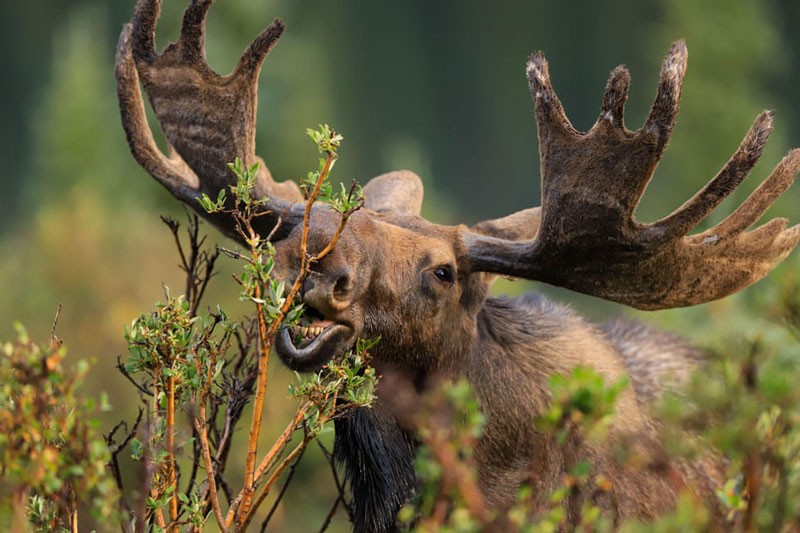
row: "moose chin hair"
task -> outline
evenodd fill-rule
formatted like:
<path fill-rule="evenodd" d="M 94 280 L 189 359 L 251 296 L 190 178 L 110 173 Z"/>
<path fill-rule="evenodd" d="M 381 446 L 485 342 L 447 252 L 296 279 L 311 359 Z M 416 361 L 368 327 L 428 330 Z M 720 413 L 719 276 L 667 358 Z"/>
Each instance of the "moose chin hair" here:
<path fill-rule="evenodd" d="M 334 357 L 349 350 L 352 346 L 354 341 L 354 331 L 349 327 L 342 324 L 334 324 L 327 328 L 308 343 L 303 343 L 300 347 L 296 346 L 292 338 L 291 328 L 285 328 L 278 333 L 275 338 L 275 346 L 276 352 L 286 366 L 293 370 L 300 372 L 312 372 L 318 370 Z"/>

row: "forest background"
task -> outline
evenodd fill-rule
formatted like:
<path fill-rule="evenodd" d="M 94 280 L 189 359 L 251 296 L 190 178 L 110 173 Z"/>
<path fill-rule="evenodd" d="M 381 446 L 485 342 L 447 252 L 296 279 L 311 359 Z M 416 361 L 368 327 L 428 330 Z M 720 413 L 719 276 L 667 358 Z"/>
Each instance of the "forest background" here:
<path fill-rule="evenodd" d="M 426 185 L 425 216 L 440 223 L 472 223 L 538 204 L 538 157 L 533 109 L 523 73 L 528 54 L 541 48 L 550 60 L 552 78 L 569 116 L 578 129 L 587 129 L 596 118 L 607 73 L 620 62 L 631 70 L 633 82 L 626 120 L 631 129 L 640 125 L 654 95 L 660 61 L 673 40 L 686 38 L 690 54 L 682 110 L 671 144 L 637 214 L 640 220 L 653 221 L 681 204 L 715 174 L 736 147 L 759 110 L 776 109 L 776 131 L 755 173 L 706 223 L 715 224 L 750 192 L 790 147 L 800 146 L 800 31 L 800 3 L 789 0 L 633 0 L 552 2 L 538 1 L 359 1 L 217 0 L 208 21 L 208 62 L 219 72 L 228 72 L 251 37 L 277 15 L 287 20 L 287 33 L 266 63 L 260 88 L 258 150 L 279 180 L 296 179 L 315 166 L 315 150 L 304 129 L 327 121 L 346 137 L 335 177 L 363 182 L 388 170 L 407 168 L 421 175 Z M 113 74 L 113 55 L 118 32 L 133 10 L 134 0 L 27 0 L 0 4 L 0 219 L 0 339 L 11 339 L 14 320 L 25 323 L 34 338 L 46 340 L 57 304 L 64 304 L 57 332 L 75 358 L 93 358 L 92 393 L 107 392 L 114 408 L 104 423 L 135 417 L 136 393 L 116 371 L 117 356 L 125 356 L 124 326 L 163 297 L 163 285 L 178 291 L 184 286 L 169 230 L 158 220 L 161 213 L 182 219 L 182 207 L 138 167 L 128 153 L 117 110 Z M 700 345 L 712 347 L 722 339 L 761 335 L 782 278 L 799 269 L 798 252 L 773 275 L 741 295 L 692 309 L 646 314 L 541 286 L 533 287 L 570 302 L 598 321 L 625 314 L 678 332 Z M 273 526 L 298 531 L 320 524 L 335 490 L 322 458 L 309 455 Z M 292 373 L 273 364 L 275 379 L 266 415 L 274 432 L 281 428 L 294 407 L 285 390 Z M 222 260 L 223 273 L 213 283 L 205 303 L 224 305 L 231 315 L 247 312 L 228 273 L 237 265 Z M 165 0 L 157 38 L 161 47 L 176 37 L 184 1 Z M 800 187 L 794 186 L 768 214 L 800 222 Z M 515 293 L 531 289 L 530 284 L 502 282 L 497 291 Z M 210 239 L 223 242 L 210 228 Z"/>

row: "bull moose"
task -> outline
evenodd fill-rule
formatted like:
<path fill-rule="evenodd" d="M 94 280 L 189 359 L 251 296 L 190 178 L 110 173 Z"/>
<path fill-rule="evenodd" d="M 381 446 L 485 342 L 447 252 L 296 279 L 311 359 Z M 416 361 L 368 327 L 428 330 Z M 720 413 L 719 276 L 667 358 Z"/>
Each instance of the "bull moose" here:
<path fill-rule="evenodd" d="M 641 129 L 629 131 L 622 120 L 631 76 L 620 66 L 610 74 L 598 119 L 586 133 L 571 125 L 551 84 L 545 54 L 534 52 L 525 68 L 538 126 L 542 205 L 468 227 L 437 225 L 420 216 L 423 182 L 409 170 L 377 176 L 364 186 L 365 207 L 352 215 L 333 252 L 315 265 L 300 294 L 309 315 L 302 342 L 287 329 L 275 339 L 276 351 L 288 368 L 314 372 L 361 337 L 381 337 L 372 358 L 379 372 L 400 374 L 422 395 L 440 379 L 467 378 L 475 392 L 488 422 L 475 450 L 479 487 L 488 503 L 499 510 L 511 504 L 523 482 L 544 494 L 561 483 L 566 459 L 533 422 L 549 403 L 548 377 L 587 364 L 609 381 L 628 375 L 633 385 L 621 395 L 609 442 L 630 442 L 654 461 L 660 456 L 654 423 L 645 409 L 675 377 L 686 373 L 698 362 L 698 352 L 674 336 L 626 321 L 599 328 L 567 308 L 533 293 L 514 299 L 488 296 L 497 275 L 536 280 L 642 309 L 666 309 L 703 303 L 734 293 L 760 280 L 788 255 L 800 239 L 800 227 L 778 218 L 750 229 L 789 186 L 800 168 L 800 150 L 791 150 L 763 183 L 723 221 L 700 233 L 690 234 L 744 179 L 760 157 L 772 129 L 773 113 L 761 112 L 728 163 L 696 195 L 659 221 L 642 224 L 633 213 L 667 146 L 677 116 L 687 61 L 686 45 L 679 41 L 666 53 L 654 102 Z M 289 280 L 297 273 L 304 198 L 296 183 L 275 181 L 255 150 L 256 85 L 263 62 L 285 29 L 282 20 L 275 20 L 247 47 L 231 74 L 220 77 L 205 62 L 204 27 L 211 0 L 192 0 L 185 12 L 179 40 L 158 54 L 153 41 L 161 0 L 138 0 L 132 21 L 122 30 L 115 62 L 122 122 L 133 157 L 155 179 L 227 236 L 239 238 L 228 216 L 204 212 L 197 201 L 204 193 L 212 197 L 235 182 L 228 162 L 261 163 L 254 193 L 266 199 L 257 229 L 266 235 L 273 231 L 278 270 Z M 335 449 L 353 489 L 354 528 L 358 531 L 392 531 L 397 512 L 415 489 L 413 430 L 400 424 L 390 402 L 379 394 L 376 404 L 337 422 Z M 710 500 L 722 480 L 719 465 L 711 459 L 675 460 L 658 468 L 635 468 L 615 463 L 607 447 L 586 441 L 578 452 L 614 487 L 598 503 L 621 518 L 650 519 L 674 507 L 679 492 L 686 488 Z M 308 249 L 324 247 L 339 223 L 339 214 L 320 203 L 313 207 Z M 171 147 L 168 157 L 158 149 L 146 120 L 140 82 Z"/>

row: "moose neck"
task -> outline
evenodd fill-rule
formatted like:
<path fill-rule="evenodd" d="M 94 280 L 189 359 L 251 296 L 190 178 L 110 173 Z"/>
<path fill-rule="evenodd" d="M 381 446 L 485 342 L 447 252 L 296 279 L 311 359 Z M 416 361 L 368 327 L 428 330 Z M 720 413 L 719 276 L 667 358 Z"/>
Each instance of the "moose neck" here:
<path fill-rule="evenodd" d="M 628 373 L 616 351 L 599 329 L 583 320 L 566 307 L 558 305 L 539 295 L 528 294 L 516 299 L 489 298 L 475 320 L 473 333 L 467 346 L 449 345 L 445 354 L 439 354 L 434 376 L 428 373 L 431 369 L 414 366 L 398 367 L 396 354 L 388 363 L 380 352 L 374 361 L 382 376 L 376 405 L 337 423 L 336 449 L 337 459 L 342 462 L 353 492 L 355 531 L 393 531 L 395 514 L 413 493 L 416 483 L 413 468 L 415 445 L 409 413 L 418 407 L 419 394 L 443 379 L 468 378 L 487 418 L 484 434 L 475 452 L 481 487 L 490 503 L 501 507 L 508 504 L 520 485 L 530 480 L 531 471 L 536 471 L 544 486 L 555 485 L 563 472 L 563 460 L 534 425 L 534 418 L 546 410 L 550 400 L 548 380 L 553 373 L 565 373 L 578 364 L 591 365 L 609 381 Z M 621 431 L 638 432 L 644 423 L 631 390 L 619 400 L 628 414 Z M 389 350 L 391 339 L 382 339 L 383 350 Z"/>

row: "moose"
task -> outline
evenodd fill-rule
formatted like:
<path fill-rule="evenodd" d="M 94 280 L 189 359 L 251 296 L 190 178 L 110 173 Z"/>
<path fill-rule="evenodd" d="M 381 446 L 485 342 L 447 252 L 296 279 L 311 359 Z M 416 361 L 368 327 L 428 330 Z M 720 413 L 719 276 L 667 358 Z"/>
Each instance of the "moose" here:
<path fill-rule="evenodd" d="M 302 342 L 287 328 L 274 341 L 278 355 L 291 370 L 314 371 L 354 345 L 356 339 L 380 337 L 371 362 L 382 375 L 398 375 L 423 395 L 443 379 L 467 378 L 488 421 L 474 451 L 480 491 L 494 509 L 510 506 L 523 482 L 544 494 L 558 486 L 565 472 L 565 457 L 533 422 L 549 405 L 548 377 L 586 364 L 609 381 L 628 375 L 633 385 L 621 394 L 608 441 L 629 443 L 652 461 L 650 467 L 634 468 L 614 462 L 608 447 L 585 441 L 578 452 L 613 486 L 598 502 L 621 518 L 650 519 L 673 508 L 681 490 L 712 500 L 723 479 L 719 461 L 709 458 L 663 461 L 648 405 L 697 365 L 700 352 L 673 335 L 623 320 L 601 328 L 588 322 L 569 309 L 533 293 L 515 299 L 489 296 L 490 285 L 499 276 L 536 280 L 642 309 L 655 310 L 700 304 L 732 294 L 760 280 L 791 252 L 800 239 L 800 227 L 778 218 L 750 229 L 792 182 L 800 167 L 800 150 L 792 150 L 754 192 L 725 219 L 701 233 L 688 234 L 742 182 L 761 155 L 772 129 L 773 112 L 761 112 L 728 162 L 700 191 L 673 212 L 653 223 L 637 222 L 633 213 L 666 148 L 677 118 L 687 60 L 686 44 L 678 40 L 665 55 L 654 102 L 641 129 L 630 131 L 622 121 L 631 75 L 619 66 L 609 76 L 597 122 L 585 133 L 571 125 L 552 86 L 544 53 L 534 52 L 525 68 L 537 122 L 541 173 L 541 205 L 468 227 L 437 225 L 419 216 L 424 191 L 420 178 L 406 170 L 375 177 L 364 186 L 364 208 L 353 213 L 332 253 L 315 265 L 301 292 L 310 325 Z M 230 76 L 218 76 L 204 61 L 205 18 L 213 0 L 192 0 L 185 11 L 179 40 L 158 54 L 153 43 L 161 0 L 138 0 L 132 21 L 124 26 L 117 48 L 116 75 L 122 122 L 133 157 L 151 176 L 227 236 L 240 240 L 228 215 L 203 211 L 197 200 L 204 194 L 214 197 L 236 181 L 227 164 L 238 158 L 248 164 L 261 163 L 254 193 L 265 199 L 257 228 L 263 236 L 272 233 L 280 275 L 290 280 L 298 272 L 304 199 L 296 183 L 274 181 L 265 163 L 254 154 L 257 85 L 262 63 L 285 29 L 277 18 L 244 51 Z M 415 491 L 414 430 L 401 423 L 390 399 L 379 392 L 375 405 L 336 422 L 335 455 L 343 466 L 353 493 L 354 528 L 358 531 L 393 531 L 398 510 Z M 324 248 L 339 223 L 339 214 L 322 203 L 312 207 L 308 250 Z M 142 86 L 170 146 L 169 156 L 158 149 L 146 120 Z"/>

